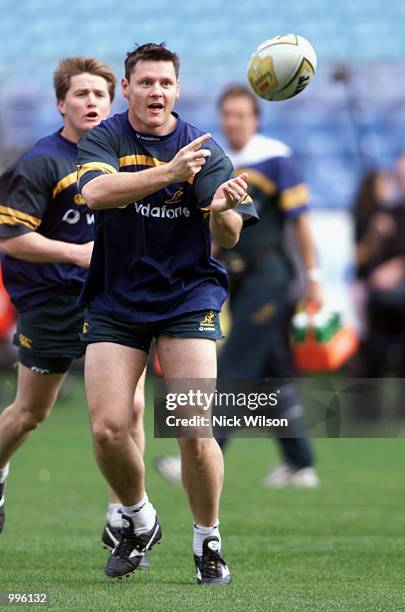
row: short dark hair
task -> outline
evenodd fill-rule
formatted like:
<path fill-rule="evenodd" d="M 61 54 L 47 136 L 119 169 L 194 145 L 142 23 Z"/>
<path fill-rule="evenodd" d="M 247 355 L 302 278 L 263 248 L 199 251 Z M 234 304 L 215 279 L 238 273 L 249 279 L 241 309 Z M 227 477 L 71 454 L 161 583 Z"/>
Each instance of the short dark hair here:
<path fill-rule="evenodd" d="M 104 78 L 106 80 L 111 101 L 114 99 L 116 80 L 113 71 L 99 59 L 80 56 L 74 56 L 61 59 L 53 75 L 53 81 L 56 97 L 58 102 L 65 99 L 66 94 L 69 89 L 72 76 L 87 73 Z"/>
<path fill-rule="evenodd" d="M 246 86 L 242 84 L 235 83 L 228 86 L 224 89 L 220 96 L 218 100 L 218 104 L 219 108 L 221 108 L 226 99 L 240 97 L 245 97 L 251 100 L 254 113 L 256 117 L 260 117 L 260 109 L 256 95 Z"/>
<path fill-rule="evenodd" d="M 175 70 L 176 78 L 179 76 L 180 62 L 178 55 L 167 48 L 164 42 L 158 44 L 154 43 L 149 43 L 136 46 L 134 50 L 130 52 L 128 52 L 125 61 L 125 78 L 129 80 L 134 68 L 139 61 L 165 61 L 172 62 Z"/>

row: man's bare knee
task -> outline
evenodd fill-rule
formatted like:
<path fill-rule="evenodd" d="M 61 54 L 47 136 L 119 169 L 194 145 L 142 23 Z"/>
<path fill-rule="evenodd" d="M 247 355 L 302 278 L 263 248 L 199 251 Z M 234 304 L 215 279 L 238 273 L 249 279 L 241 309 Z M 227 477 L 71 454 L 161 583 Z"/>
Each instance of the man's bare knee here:
<path fill-rule="evenodd" d="M 133 417 L 134 421 L 138 421 L 143 418 L 144 410 L 144 401 L 143 397 L 135 397 L 133 408 Z"/>
<path fill-rule="evenodd" d="M 115 446 L 121 444 L 125 440 L 128 435 L 128 428 L 122 425 L 109 420 L 100 420 L 93 423 L 92 427 L 93 441 L 99 446 L 104 447 Z"/>
<path fill-rule="evenodd" d="M 48 417 L 50 411 L 53 406 L 47 406 L 27 403 L 14 404 L 11 409 L 14 414 L 15 419 L 19 424 L 19 429 L 24 432 L 28 432 L 33 430 Z"/>
<path fill-rule="evenodd" d="M 208 453 L 211 453 L 216 445 L 216 441 L 212 438 L 188 438 L 179 440 L 179 444 L 183 454 L 187 456 L 188 460 L 192 460 L 193 462 L 198 463 L 203 462 Z"/>

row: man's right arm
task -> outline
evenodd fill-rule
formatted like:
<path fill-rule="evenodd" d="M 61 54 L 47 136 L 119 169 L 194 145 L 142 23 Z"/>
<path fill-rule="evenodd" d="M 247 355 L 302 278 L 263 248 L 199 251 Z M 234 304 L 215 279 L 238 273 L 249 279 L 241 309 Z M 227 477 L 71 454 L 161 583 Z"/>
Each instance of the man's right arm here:
<path fill-rule="evenodd" d="M 115 208 L 128 204 L 152 194 L 172 183 L 188 181 L 194 177 L 205 163 L 205 159 L 212 153 L 207 149 L 201 149 L 201 145 L 211 138 L 211 134 L 204 134 L 179 150 L 175 157 L 169 162 L 160 166 L 136 172 L 116 172 L 99 174 L 91 178 L 81 186 L 81 192 L 89 208 L 96 210 Z M 86 159 L 79 170 L 79 183 L 85 175 L 87 162 L 91 168 L 91 171 L 97 170 L 97 160 Z M 100 158 L 101 167 L 103 162 Z"/>
<path fill-rule="evenodd" d="M 89 267 L 93 245 L 93 241 L 83 244 L 76 244 L 49 239 L 34 231 L 10 237 L 0 238 L 0 250 L 5 254 L 21 260 L 37 263 L 67 263 L 79 266 L 85 268 Z"/>
<path fill-rule="evenodd" d="M 128 204 L 158 191 L 175 181 L 171 178 L 169 164 L 144 170 L 135 173 L 125 172 L 113 174 L 105 174 L 94 177 L 87 183 L 82 188 L 81 192 L 88 207 L 93 210 L 98 210 L 114 208 Z"/>

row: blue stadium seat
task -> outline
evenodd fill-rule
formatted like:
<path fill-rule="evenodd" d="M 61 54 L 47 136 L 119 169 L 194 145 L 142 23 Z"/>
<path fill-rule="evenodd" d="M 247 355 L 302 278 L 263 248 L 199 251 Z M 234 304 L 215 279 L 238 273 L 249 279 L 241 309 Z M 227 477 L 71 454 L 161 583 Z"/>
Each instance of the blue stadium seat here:
<path fill-rule="evenodd" d="M 364 165 L 390 163 L 397 152 L 405 148 L 405 96 L 402 85 L 404 72 L 405 4 L 395 1 L 369 0 L 328 3 L 323 0 L 277 4 L 273 8 L 267 0 L 257 0 L 253 3 L 218 0 L 183 3 L 155 0 L 152 8 L 137 2 L 115 5 L 109 0 L 2 0 L 0 63 L 2 78 L 0 85 L 0 139 L 3 148 L 26 148 L 35 140 L 60 123 L 55 109 L 51 75 L 58 60 L 64 56 L 74 54 L 96 55 L 111 64 L 120 78 L 125 54 L 136 43 L 165 40 L 181 57 L 182 96 L 177 107 L 181 114 L 195 124 L 218 134 L 216 99 L 222 88 L 231 81 L 246 82 L 246 65 L 253 50 L 265 39 L 283 32 L 295 31 L 309 38 L 317 50 L 319 62 L 317 75 L 306 92 L 291 100 L 281 103 L 260 103 L 263 110 L 262 124 L 265 132 L 290 144 L 296 152 L 310 181 L 315 207 L 346 207 L 350 205 L 357 179 Z M 336 65 L 341 62 L 348 63 L 351 77 L 345 82 L 335 79 Z M 114 109 L 120 110 L 126 106 L 118 94 Z"/>

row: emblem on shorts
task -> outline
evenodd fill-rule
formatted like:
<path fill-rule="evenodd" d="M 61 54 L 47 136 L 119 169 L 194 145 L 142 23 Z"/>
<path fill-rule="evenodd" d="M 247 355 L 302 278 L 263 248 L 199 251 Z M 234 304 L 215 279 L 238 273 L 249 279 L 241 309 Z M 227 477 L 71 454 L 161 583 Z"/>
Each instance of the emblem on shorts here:
<path fill-rule="evenodd" d="M 211 332 L 216 330 L 215 323 L 215 312 L 213 311 L 208 311 L 200 322 L 199 325 L 199 331 L 207 331 Z"/>
<path fill-rule="evenodd" d="M 82 330 L 82 334 L 86 334 L 87 333 L 89 328 L 89 324 L 86 322 L 84 322 L 83 325 Z"/>
<path fill-rule="evenodd" d="M 31 349 L 32 347 L 32 340 L 28 337 L 22 334 L 20 334 L 19 337 L 19 345 L 23 348 L 27 349 Z"/>
<path fill-rule="evenodd" d="M 32 366 L 31 368 L 30 366 L 30 370 L 35 373 L 38 374 L 44 375 L 45 374 L 49 374 L 52 372 L 48 369 L 40 368 L 36 366 Z"/>

